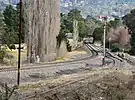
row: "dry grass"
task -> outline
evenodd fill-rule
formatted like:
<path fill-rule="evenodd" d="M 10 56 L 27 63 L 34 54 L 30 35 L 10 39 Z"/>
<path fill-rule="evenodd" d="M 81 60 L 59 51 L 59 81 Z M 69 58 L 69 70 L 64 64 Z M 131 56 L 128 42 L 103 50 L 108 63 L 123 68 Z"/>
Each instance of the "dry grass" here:
<path fill-rule="evenodd" d="M 52 78 L 48 79 L 35 83 L 36 82 L 27 85 L 27 83 L 25 86 L 25 84 L 21 86 L 20 86 L 19 90 L 23 91 L 26 90 L 33 90 L 37 88 L 41 88 L 43 86 L 51 85 L 51 84 L 56 86 L 60 84 L 67 83 L 65 82 L 73 81 L 77 79 L 84 78 L 82 77 L 86 78 L 84 77 L 90 77 L 90 81 L 93 81 L 97 79 L 98 78 L 102 78 L 102 77 L 110 74 L 111 76 L 111 74 L 114 75 L 114 74 L 111 73 L 116 73 L 116 74 L 118 76 L 124 76 L 122 75 L 126 76 L 125 75 L 129 76 L 132 75 L 131 71 L 126 70 L 122 69 L 119 69 L 115 70 L 117 69 L 113 69 L 107 68 L 109 69 L 94 70 L 84 72 L 80 73 L 77 73 L 69 75 L 63 75 L 56 78 Z M 123 79 L 127 80 L 127 78 L 123 77 Z M 119 74 L 117 74 L 117 73 L 121 73 Z"/>
<path fill-rule="evenodd" d="M 89 79 L 88 79 L 74 83 L 74 84 L 63 87 L 57 90 L 58 93 L 55 94 L 60 99 L 56 99 L 59 100 L 100 100 L 135 100 L 135 90 L 134 86 L 135 84 L 135 80 L 131 77 L 133 77 L 133 73 L 132 75 L 131 71 L 124 69 L 117 69 L 117 70 L 114 68 L 105 68 L 107 69 L 99 70 L 93 70 L 89 72 L 79 73 L 74 74 L 70 75 L 64 75 L 59 77 L 55 79 L 50 79 L 42 81 L 38 83 L 20 86 L 19 90 L 16 90 L 20 93 L 26 95 L 30 95 L 34 93 L 37 93 L 36 95 L 38 96 L 39 91 L 40 92 L 46 91 L 50 89 L 52 89 L 60 85 L 61 84 L 66 83 L 69 81 L 73 81 L 76 79 L 78 79 L 84 77 L 88 77 L 89 75 Z M 46 96 L 44 96 L 48 94 L 44 94 L 39 96 L 42 98 L 52 98 L 50 99 L 45 99 L 47 100 L 57 100 L 52 97 L 55 95 L 53 93 Z M 68 99 L 63 99 L 66 98 Z"/>
<path fill-rule="evenodd" d="M 12 50 L 8 51 L 8 54 L 13 56 L 15 61 L 19 60 L 18 59 L 18 52 L 19 51 L 15 50 L 10 51 Z M 22 50 L 21 53 L 21 59 L 24 59 L 26 56 L 27 50 Z"/>
<path fill-rule="evenodd" d="M 10 58 L 5 57 L 7 58 L 4 58 L 4 62 L 1 67 L 7 67 L 12 66 L 16 66 L 18 61 L 18 50 L 13 50 L 7 49 L 6 52 L 7 50 L 7 55 L 12 57 Z M 21 61 L 25 59 L 27 51 L 28 50 L 22 50 L 21 53 Z"/>
<path fill-rule="evenodd" d="M 71 58 L 76 55 L 82 55 L 87 54 L 87 52 L 83 50 L 74 50 L 76 51 L 68 52 L 65 57 L 61 57 L 57 58 L 55 62 L 67 61 L 72 60 Z"/>
<path fill-rule="evenodd" d="M 135 97 L 132 92 L 130 91 L 135 92 L 135 89 L 133 89 L 134 84 L 135 85 L 135 81 L 134 83 L 133 82 L 132 75 L 131 71 L 124 69 L 111 69 L 107 68 L 109 69 L 98 70 L 94 70 L 86 73 L 87 72 L 82 73 L 78 73 L 70 75 L 64 75 L 59 77 L 55 79 L 50 79 L 42 81 L 38 83 L 20 86 L 19 90 L 17 90 L 19 93 L 27 95 L 35 93 L 36 92 L 33 91 L 37 91 L 36 93 L 38 93 L 40 91 L 46 91 L 60 85 L 61 84 L 66 83 L 69 81 L 73 81 L 78 78 L 87 77 L 89 76 L 89 79 L 82 81 L 76 83 L 69 86 L 69 85 L 64 87 L 60 89 L 58 89 L 58 93 L 55 94 L 60 98 L 58 100 L 64 99 L 61 98 L 69 98 L 64 100 L 134 100 L 135 100 L 135 99 L 130 99 L 128 98 L 133 98 Z M 47 96 L 50 98 L 52 98 L 53 94 L 51 94 Z M 45 99 L 48 100 L 55 100 L 57 99 Z M 131 86 L 131 84 L 132 82 L 133 84 Z M 40 96 L 42 96 L 41 94 Z M 44 95 L 43 96 L 44 98 Z"/>

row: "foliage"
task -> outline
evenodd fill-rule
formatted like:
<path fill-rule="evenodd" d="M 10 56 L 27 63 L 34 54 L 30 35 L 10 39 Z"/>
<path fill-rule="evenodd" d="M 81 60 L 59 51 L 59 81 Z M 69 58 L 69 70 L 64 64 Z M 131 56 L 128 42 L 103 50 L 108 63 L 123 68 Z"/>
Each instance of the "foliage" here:
<path fill-rule="evenodd" d="M 123 17 L 123 22 L 129 29 L 129 31 L 131 35 L 131 50 L 133 55 L 135 55 L 135 22 L 134 24 L 135 20 L 135 16 L 134 18 L 135 14 L 135 10 L 134 8 L 131 12 Z"/>
<path fill-rule="evenodd" d="M 0 36 L 5 33 L 5 29 L 4 31 L 5 28 L 5 25 L 3 19 L 4 17 L 2 13 L 0 11 Z M 2 40 L 2 39 L 1 38 L 1 40 Z"/>
<path fill-rule="evenodd" d="M 67 51 L 70 52 L 72 51 L 72 47 L 69 42 L 68 40 L 66 41 L 67 45 Z"/>
<path fill-rule="evenodd" d="M 81 40 L 85 37 L 86 37 L 86 36 L 88 32 L 88 27 L 85 21 L 79 21 L 78 25 L 79 27 L 79 36 Z"/>
<path fill-rule="evenodd" d="M 112 45 L 111 48 L 111 52 L 119 52 L 120 51 L 119 46 L 115 45 Z"/>
<path fill-rule="evenodd" d="M 79 32 L 79 37 L 81 38 L 85 37 L 88 32 L 88 26 L 85 19 L 82 17 L 81 13 L 82 12 L 76 9 L 74 9 L 72 10 L 67 14 L 62 14 L 61 12 L 61 26 L 60 33 L 64 33 L 62 34 L 69 33 L 73 33 L 73 21 L 75 20 L 79 21 L 78 22 L 79 31 L 78 29 Z"/>
<path fill-rule="evenodd" d="M 62 41 L 65 40 L 66 40 L 66 35 L 62 33 L 61 33 L 56 37 L 57 39 L 57 48 L 59 48 L 61 44 Z"/>
<path fill-rule="evenodd" d="M 71 32 L 70 28 L 71 29 L 72 29 L 70 24 L 72 24 L 68 21 L 67 16 L 68 15 L 61 13 L 61 26 L 60 33 L 64 33 L 62 34 Z"/>
<path fill-rule="evenodd" d="M 2 89 L 5 91 L 0 91 L 0 100 L 10 100 L 10 99 L 13 94 L 15 90 L 16 88 L 17 90 L 17 86 L 12 86 L 14 87 L 10 88 L 7 86 L 7 83 L 3 84 L 0 85 L 2 85 Z"/>
<path fill-rule="evenodd" d="M 68 14 L 68 16 L 69 20 L 73 21 L 74 19 L 80 21 L 78 20 L 83 20 L 81 13 L 82 12 L 77 9 L 75 9 L 71 10 Z"/>
<path fill-rule="evenodd" d="M 61 12 L 61 28 L 60 33 L 66 34 L 64 33 L 73 33 L 73 20 L 77 20 L 78 21 L 78 25 L 79 29 L 78 28 L 79 34 L 79 40 L 82 40 L 85 36 L 86 38 L 88 34 L 89 36 L 89 34 L 94 36 L 94 41 L 102 41 L 103 38 L 104 24 L 100 21 L 89 15 L 86 18 L 86 19 L 83 18 L 81 14 L 81 11 L 77 10 L 78 9 L 74 9 L 72 10 L 67 14 L 62 14 Z M 110 28 L 115 28 L 119 26 L 121 21 L 119 21 L 121 20 L 116 18 L 114 21 L 111 21 L 107 23 L 106 31 L 108 32 Z"/>
<path fill-rule="evenodd" d="M 97 20 L 89 15 L 86 17 L 86 22 L 88 29 L 88 35 L 93 35 L 94 30 L 99 27 L 100 27 L 101 24 L 100 21 Z"/>
<path fill-rule="evenodd" d="M 6 47 L 4 47 L 2 48 L 1 46 L 0 51 L 0 63 L 1 63 L 5 62 L 3 61 L 7 53 L 6 52 Z"/>
<path fill-rule="evenodd" d="M 4 35 L 3 33 L 2 36 L 2 38 L 3 42 L 2 40 L 3 43 L 8 45 L 9 46 L 11 44 L 15 44 L 19 43 L 18 35 L 19 33 L 19 11 L 20 13 L 19 8 L 19 3 L 16 8 L 14 8 L 10 5 L 6 7 L 5 11 L 3 12 L 4 18 L 4 22 L 6 26 L 5 31 Z M 23 34 L 21 37 L 22 39 L 22 43 L 24 40 L 24 21 L 23 19 L 23 26 L 22 24 L 23 28 L 22 34 Z"/>
<path fill-rule="evenodd" d="M 102 41 L 103 37 L 104 29 L 104 24 L 100 22 L 98 22 L 99 24 L 95 29 L 93 33 L 94 39 L 94 41 Z M 120 24 L 120 19 L 114 19 L 116 20 L 112 20 L 108 22 L 107 21 L 106 28 L 106 33 L 108 33 L 111 27 L 112 28 L 117 28 Z"/>
<path fill-rule="evenodd" d="M 71 52 L 71 47 L 67 38 L 66 39 L 66 35 L 62 33 L 61 33 L 56 37 L 57 39 L 57 48 L 59 48 L 61 44 L 62 41 L 66 41 L 67 51 L 70 52 Z"/>
<path fill-rule="evenodd" d="M 104 31 L 103 26 L 96 28 L 93 33 L 94 41 L 101 41 L 103 36 L 103 29 Z"/>
<path fill-rule="evenodd" d="M 16 49 L 15 45 L 14 44 L 10 44 L 12 45 L 9 45 L 9 49 L 12 49 L 10 50 L 15 49 Z"/>
<path fill-rule="evenodd" d="M 115 20 L 111 20 L 108 24 L 109 27 L 112 28 L 117 28 L 120 24 L 121 21 L 119 20 L 121 19 L 115 18 Z"/>

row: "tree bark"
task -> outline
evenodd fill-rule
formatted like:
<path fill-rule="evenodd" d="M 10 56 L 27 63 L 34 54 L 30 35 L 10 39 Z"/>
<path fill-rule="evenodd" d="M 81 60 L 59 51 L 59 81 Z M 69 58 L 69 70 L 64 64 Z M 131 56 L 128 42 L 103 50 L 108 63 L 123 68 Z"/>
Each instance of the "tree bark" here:
<path fill-rule="evenodd" d="M 56 51 L 56 37 L 59 33 L 60 27 L 60 1 L 58 0 L 24 0 L 24 4 L 25 26 L 25 32 L 26 40 L 25 38 L 27 45 L 27 54 L 28 62 L 31 63 L 35 62 L 36 60 L 36 56 L 39 56 L 41 62 L 42 62 L 46 61 L 45 56 L 49 54 L 57 52 Z"/>

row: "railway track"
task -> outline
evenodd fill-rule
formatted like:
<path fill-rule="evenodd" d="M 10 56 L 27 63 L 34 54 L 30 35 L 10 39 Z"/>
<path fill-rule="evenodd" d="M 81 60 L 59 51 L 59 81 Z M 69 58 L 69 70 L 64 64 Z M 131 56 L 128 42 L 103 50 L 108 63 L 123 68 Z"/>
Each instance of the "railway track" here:
<path fill-rule="evenodd" d="M 58 89 L 59 91 L 60 89 L 65 87 L 68 86 L 69 86 L 78 82 L 86 80 L 90 78 L 90 76 L 81 78 L 77 79 L 73 80 L 75 81 L 70 81 L 63 84 L 61 84 L 49 90 L 36 94 L 30 95 L 31 96 L 26 96 L 25 100 L 28 100 L 32 98 L 36 98 L 37 94 L 39 96 L 44 95 L 42 96 L 47 97 L 51 95 L 56 94 L 58 93 Z M 90 51 L 91 49 L 92 55 L 93 57 L 98 55 L 98 52 L 91 46 L 87 44 L 85 45 L 87 46 Z M 110 59 L 114 60 L 113 61 L 113 65 L 115 66 L 115 60 L 110 57 Z M 80 88 L 79 86 L 78 88 Z M 52 98 L 51 100 L 53 100 Z"/>
<path fill-rule="evenodd" d="M 57 97 L 57 93 L 61 92 L 59 90 L 63 88 L 69 87 L 77 83 L 82 82 L 86 80 L 89 80 L 91 76 L 87 76 L 87 78 L 85 75 L 80 77 L 79 78 L 74 80 L 75 81 L 69 81 L 63 84 L 61 84 L 53 88 L 46 91 L 45 91 L 38 93 L 36 91 L 36 94 L 33 94 L 29 96 L 27 95 L 25 99 L 26 100 L 30 100 L 37 97 L 43 96 L 43 98 L 48 97 L 50 97 L 50 99 L 46 99 L 49 100 L 56 100 L 51 98 L 53 95 L 56 95 Z M 100 76 L 96 77 L 96 74 L 93 78 L 95 79 L 95 77 L 97 81 L 99 79 L 104 76 Z M 83 87 L 83 85 L 81 86 L 77 86 L 76 88 L 78 89 Z M 67 94 L 65 93 L 61 95 Z"/>
<path fill-rule="evenodd" d="M 25 67 L 21 68 L 21 70 L 25 70 L 36 69 L 48 68 L 53 67 L 62 66 L 71 64 L 82 63 L 82 60 L 92 59 L 93 57 L 97 56 L 97 53 L 96 53 L 92 51 L 92 55 L 88 57 L 82 58 L 76 60 L 65 62 L 55 63 L 49 64 L 43 65 L 45 64 L 38 64 L 38 67 L 37 65 L 35 66 L 29 67 Z M 86 79 L 86 77 L 84 78 L 79 78 L 79 79 L 74 81 L 70 81 L 65 84 L 62 84 L 53 89 L 49 89 L 51 90 L 44 92 L 47 93 L 53 92 L 53 94 L 55 90 L 65 86 L 73 84 L 79 81 L 82 81 Z M 17 71 L 17 68 L 12 67 L 10 68 L 2 68 L 1 67 L 0 72 L 4 72 Z M 32 97 L 34 96 L 31 96 L 27 98 L 30 98 L 28 100 Z M 92 50 L 90 48 L 87 49 Z"/>
<path fill-rule="evenodd" d="M 121 61 L 122 63 L 123 61 L 124 60 L 119 57 L 115 55 L 114 55 L 110 52 L 106 51 L 106 56 L 107 58 L 112 60 L 112 67 L 120 66 L 121 65 Z M 89 44 L 90 47 L 91 45 L 91 49 L 92 47 L 95 52 L 103 53 L 103 48 L 96 46 L 93 44 Z"/>
<path fill-rule="evenodd" d="M 82 63 L 81 59 L 82 60 L 84 60 L 91 59 L 99 54 L 98 53 L 94 48 L 92 48 L 94 47 L 88 44 L 85 45 L 89 48 L 88 49 L 92 52 L 92 55 L 88 57 L 72 61 L 59 63 L 55 64 L 57 63 L 54 63 L 50 65 L 42 65 L 42 64 L 37 67 L 36 66 L 32 68 L 30 67 L 20 69 L 22 70 L 26 70 L 35 69 L 39 69 L 40 67 L 40 69 L 48 67 L 52 67 L 63 66 L 64 63 L 64 65 L 67 64 L 71 64 Z M 28 96 L 26 96 L 25 100 L 28 100 L 37 96 L 37 95 L 40 96 L 38 95 L 43 95 L 44 93 L 44 96 L 48 96 L 49 95 L 50 97 L 50 94 L 56 94 L 59 89 L 65 87 L 76 83 L 87 79 L 89 78 L 89 76 L 87 77 L 82 77 L 78 78 L 73 81 L 69 81 L 63 84 L 61 84 L 49 90 L 43 92 Z M 18 69 L 13 69 L 15 68 L 11 69 L 8 69 L 0 70 L 0 72 L 11 71 L 15 71 Z M 110 58 L 108 59 L 112 59 L 113 66 L 115 66 L 116 62 L 114 59 L 116 59 L 109 56 Z"/>
<path fill-rule="evenodd" d="M 131 60 L 121 56 L 119 56 L 115 54 L 110 52 L 109 54 L 108 50 L 106 53 L 112 57 L 115 58 L 121 62 L 125 61 L 131 65 L 135 65 L 135 63 Z M 98 52 L 98 49 L 100 53 L 101 52 L 103 51 L 103 48 L 98 46 L 95 46 Z M 91 45 L 93 45 L 92 43 Z"/>
<path fill-rule="evenodd" d="M 68 65 L 73 64 L 82 63 L 82 61 L 94 58 L 96 55 L 97 57 L 97 53 L 96 53 L 92 51 L 91 50 L 89 46 L 87 45 L 86 45 L 88 48 L 92 53 L 90 56 L 77 59 L 69 61 L 61 62 L 56 62 L 44 64 L 28 65 L 28 67 L 22 66 L 20 70 L 24 70 L 37 69 L 49 68 L 59 66 Z M 8 68 L 0 68 L 0 72 L 16 71 L 18 70 L 18 69 L 14 67 L 10 67 Z"/>
<path fill-rule="evenodd" d="M 81 79 L 81 77 L 77 79 L 76 79 L 73 81 L 69 81 L 63 84 L 61 84 L 57 86 L 46 91 L 44 91 L 40 93 L 35 94 L 28 96 L 26 96 L 25 100 L 30 100 L 28 99 L 36 98 L 37 96 L 41 97 L 40 96 L 46 97 L 50 97 L 51 98 L 49 99 L 47 100 L 54 100 L 56 99 L 51 99 L 52 96 L 55 95 L 57 98 L 57 94 L 60 89 L 65 87 L 68 86 L 69 86 L 76 83 L 89 79 L 91 77 L 87 76 L 89 77 L 82 77 Z M 106 56 L 107 58 L 112 60 L 112 67 L 114 67 L 118 65 L 118 63 L 123 61 L 124 60 L 120 58 L 116 56 L 115 56 L 112 54 L 108 52 L 106 53 L 107 55 Z M 103 50 L 101 48 L 95 47 L 99 50 L 97 52 L 93 46 L 95 45 L 92 46 L 88 44 L 86 44 L 86 45 L 91 52 L 92 52 L 92 56 L 90 57 L 94 57 L 97 56 L 99 52 L 102 53 L 103 53 Z M 77 87 L 78 89 L 82 87 Z"/>

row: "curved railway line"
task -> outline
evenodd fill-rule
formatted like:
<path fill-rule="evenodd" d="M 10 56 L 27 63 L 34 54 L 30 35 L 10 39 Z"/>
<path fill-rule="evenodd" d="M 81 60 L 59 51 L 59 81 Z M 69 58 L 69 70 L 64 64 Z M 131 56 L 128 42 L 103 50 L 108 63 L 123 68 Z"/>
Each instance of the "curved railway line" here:
<path fill-rule="evenodd" d="M 97 56 L 99 51 L 97 51 L 90 45 L 86 44 L 86 45 L 90 51 L 91 51 L 92 55 L 87 57 L 77 59 L 69 61 L 61 62 L 57 62 L 42 64 L 28 65 L 28 67 L 26 67 L 22 66 L 21 69 L 22 70 L 38 69 L 46 68 L 58 66 L 63 66 L 63 64 L 66 65 L 79 63 L 83 63 L 80 61 L 85 60 L 92 59 L 96 56 Z M 10 68 L 0 68 L 0 72 L 11 71 L 17 71 L 17 68 L 13 67 L 8 67 Z M 115 58 L 121 61 L 121 59 L 120 59 L 116 57 L 115 57 L 109 53 L 107 51 L 107 53 L 109 56 L 107 56 L 108 58 L 113 60 L 113 64 L 115 61 L 111 58 Z M 100 53 L 101 51 L 103 53 L 102 49 L 100 49 Z M 109 57 L 110 55 L 112 57 Z"/>
<path fill-rule="evenodd" d="M 86 60 L 91 59 L 97 56 L 98 56 L 99 51 L 100 52 L 103 53 L 103 52 L 102 48 L 101 48 L 95 47 L 94 49 L 94 47 L 94 45 L 88 44 L 86 44 L 86 45 L 90 51 L 91 51 L 92 55 L 88 57 L 82 58 L 75 60 L 63 62 L 56 63 L 46 64 L 39 64 L 34 66 L 26 67 L 22 67 L 21 70 L 25 70 L 36 69 L 48 68 L 52 67 L 63 66 L 63 64 L 66 65 L 80 63 L 82 63 L 82 60 Z M 47 96 L 49 95 L 50 97 L 50 94 L 56 94 L 58 89 L 65 87 L 69 85 L 71 85 L 84 80 L 88 79 L 90 76 L 86 77 L 79 77 L 73 81 L 69 81 L 63 84 L 61 84 L 57 86 L 46 91 L 44 91 L 40 93 L 38 93 L 38 95 L 42 95 Z M 122 59 L 111 54 L 112 53 L 107 52 L 106 55 L 107 53 L 106 57 L 112 61 L 112 67 L 114 67 L 118 65 L 118 62 L 122 62 Z M 4 68 L 6 69 L 0 69 L 0 72 L 11 71 L 15 71 L 18 69 L 16 68 L 6 68 L 8 69 Z M 37 96 L 37 94 L 36 94 L 32 95 L 26 96 L 25 100 L 28 100 Z M 97 50 L 95 48 L 96 48 L 99 50 Z M 103 67 L 102 65 L 101 67 Z"/>
<path fill-rule="evenodd" d="M 67 65 L 79 63 L 82 63 L 82 60 L 86 60 L 94 58 L 96 55 L 97 57 L 97 53 L 96 53 L 92 51 L 91 50 L 92 54 L 90 56 L 77 59 L 69 61 L 60 62 L 56 62 L 50 63 L 42 64 L 28 65 L 28 67 L 21 67 L 20 71 L 21 70 L 25 70 L 36 69 L 40 69 L 53 67 Z M 0 68 L 0 72 L 14 71 L 17 71 L 17 68 L 13 67 L 8 67 L 10 68 Z M 88 48 L 89 50 L 91 49 L 89 48 Z"/>
<path fill-rule="evenodd" d="M 51 95 L 56 94 L 57 94 L 57 91 L 62 88 L 76 83 L 82 81 L 83 81 L 90 78 L 90 76 L 86 77 L 84 77 L 82 78 L 76 79 L 73 81 L 66 82 L 65 84 L 61 84 L 49 90 L 39 93 L 38 92 L 38 96 L 41 95 L 39 96 L 43 95 L 45 97 L 50 97 L 50 93 Z M 89 49 L 90 51 L 91 49 L 92 55 L 93 56 L 97 56 L 98 54 L 98 53 L 91 45 L 87 44 L 86 45 Z M 117 58 L 113 57 L 110 53 L 110 55 L 109 54 L 107 57 L 112 60 L 113 66 L 111 67 L 115 67 L 116 66 L 115 63 L 116 65 L 116 60 L 115 59 Z M 27 95 L 25 99 L 28 100 L 32 98 L 36 98 L 37 94 L 33 94 L 33 95 L 28 96 Z M 49 98 L 52 100 L 54 99 Z M 111 57 L 109 57 L 109 56 L 111 55 Z M 120 60 L 119 58 L 118 60 Z M 79 86 L 78 88 L 80 88 Z M 102 53 L 102 50 L 101 51 Z M 56 96 L 57 98 L 57 95 Z"/>
<path fill-rule="evenodd" d="M 111 60 L 112 60 L 112 67 L 114 67 L 118 65 L 117 62 L 120 61 L 121 63 L 122 61 L 123 60 L 119 58 L 114 56 L 110 53 L 108 52 L 106 52 L 106 57 Z M 88 45 L 93 49 L 91 50 L 95 50 L 93 51 L 98 53 L 99 52 L 103 53 L 103 49 L 98 47 L 99 46 L 94 46 L 93 44 Z M 95 47 L 96 49 L 93 48 Z M 117 61 L 117 60 L 118 60 L 118 61 Z"/>

